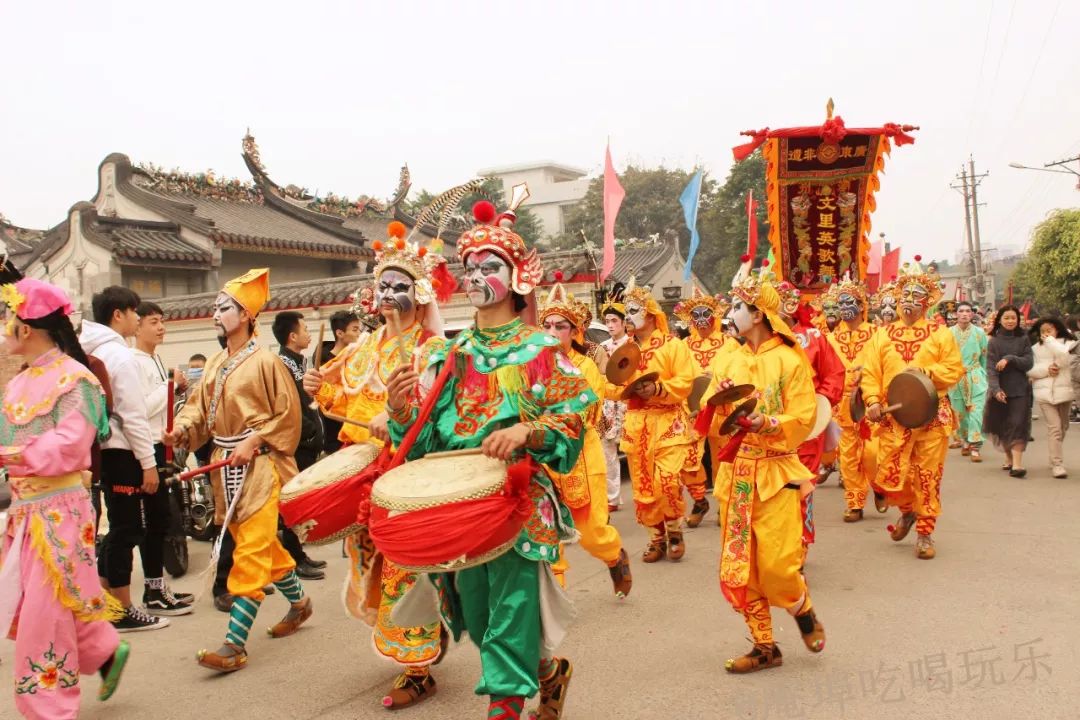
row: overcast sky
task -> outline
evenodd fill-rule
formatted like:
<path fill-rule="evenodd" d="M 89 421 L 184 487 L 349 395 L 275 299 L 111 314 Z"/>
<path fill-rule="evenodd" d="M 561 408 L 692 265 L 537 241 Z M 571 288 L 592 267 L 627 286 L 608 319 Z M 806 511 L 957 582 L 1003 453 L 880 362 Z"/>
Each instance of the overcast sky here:
<path fill-rule="evenodd" d="M 1080 3 L 1073 0 L 914 0 L 904 3 L 775 1 L 771 2 L 505 2 L 203 2 L 12 2 L 0 6 L 0 79 L 4 106 L 0 114 L 0 211 L 19 226 L 48 227 L 62 220 L 68 207 L 95 194 L 97 165 L 111 151 L 163 166 L 249 179 L 239 153 L 241 137 L 250 125 L 274 180 L 343 195 L 390 196 L 401 164 L 408 161 L 416 189 L 440 190 L 468 179 L 480 168 L 549 159 L 599 173 L 608 136 L 616 163 L 687 168 L 701 162 L 713 176 L 726 177 L 742 129 L 820 124 L 828 96 L 849 127 L 903 122 L 922 126 L 914 145 L 894 149 L 883 179 L 872 227 L 911 254 L 951 258 L 962 242 L 962 197 L 948 187 L 970 153 L 987 176 L 980 188 L 983 245 L 1024 244 L 1032 227 L 1053 208 L 1080 206 L 1075 176 L 1010 169 L 1010 160 L 1036 166 L 1080 153 Z"/>

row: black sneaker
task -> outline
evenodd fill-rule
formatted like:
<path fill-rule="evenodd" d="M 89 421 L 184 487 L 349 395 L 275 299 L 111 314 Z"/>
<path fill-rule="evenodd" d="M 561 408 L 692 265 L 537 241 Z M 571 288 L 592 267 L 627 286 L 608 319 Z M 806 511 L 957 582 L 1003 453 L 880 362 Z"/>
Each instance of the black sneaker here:
<path fill-rule="evenodd" d="M 178 616 L 193 613 L 193 607 L 189 604 L 180 603 L 168 590 L 145 589 L 143 597 L 143 605 L 149 614 L 157 616 Z"/>
<path fill-rule="evenodd" d="M 178 592 L 174 592 L 166 585 L 164 592 L 165 597 L 180 605 L 193 605 L 195 598 L 194 594 Z"/>
<path fill-rule="evenodd" d="M 124 617 L 112 622 L 113 626 L 119 633 L 136 632 L 161 629 L 169 625 L 169 619 L 151 616 L 136 606 L 131 606 L 126 609 Z"/>

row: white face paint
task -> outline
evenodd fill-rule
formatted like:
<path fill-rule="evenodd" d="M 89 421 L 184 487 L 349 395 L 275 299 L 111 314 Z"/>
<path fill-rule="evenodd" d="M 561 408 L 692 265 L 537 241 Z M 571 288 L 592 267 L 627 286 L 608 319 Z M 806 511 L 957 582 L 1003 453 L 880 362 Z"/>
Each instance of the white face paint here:
<path fill-rule="evenodd" d="M 731 314 L 732 319 L 738 332 L 743 334 L 749 331 L 753 324 L 753 315 L 748 306 L 740 300 L 735 300 Z"/>
<path fill-rule="evenodd" d="M 240 308 L 234 299 L 226 293 L 220 292 L 215 301 L 213 319 L 219 338 L 227 337 L 237 330 L 241 325 Z"/>
<path fill-rule="evenodd" d="M 627 325 L 632 325 L 635 329 L 644 327 L 646 319 L 646 311 L 644 307 L 636 303 L 631 302 L 626 305 L 626 321 Z"/>
<path fill-rule="evenodd" d="M 464 261 L 465 275 L 464 273 L 465 289 L 470 301 L 474 307 L 480 308 L 493 305 L 505 299 L 511 291 L 511 266 L 500 256 L 492 252 L 485 250 L 469 254 Z"/>

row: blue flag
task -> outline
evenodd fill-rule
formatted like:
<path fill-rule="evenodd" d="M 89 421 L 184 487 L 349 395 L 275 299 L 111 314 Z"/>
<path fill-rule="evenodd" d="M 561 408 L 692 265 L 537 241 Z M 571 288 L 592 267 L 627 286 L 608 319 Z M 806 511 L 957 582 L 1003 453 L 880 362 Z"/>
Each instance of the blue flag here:
<path fill-rule="evenodd" d="M 691 276 L 691 265 L 700 243 L 700 239 L 697 227 L 697 219 L 700 194 L 703 172 L 700 168 L 694 175 L 682 193 L 679 200 L 684 212 L 685 223 L 691 234 L 689 249 L 684 272 L 684 280 L 689 280 Z"/>

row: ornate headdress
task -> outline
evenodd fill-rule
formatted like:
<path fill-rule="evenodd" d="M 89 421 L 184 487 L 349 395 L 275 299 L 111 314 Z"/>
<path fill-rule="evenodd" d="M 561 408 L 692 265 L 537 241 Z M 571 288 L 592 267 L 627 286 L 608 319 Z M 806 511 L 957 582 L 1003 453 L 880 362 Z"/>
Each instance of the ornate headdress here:
<path fill-rule="evenodd" d="M 943 293 L 942 285 L 940 277 L 936 271 L 923 268 L 921 264 L 921 255 L 914 255 L 914 262 L 902 264 L 896 283 L 898 291 L 908 284 L 917 284 L 925 289 L 929 295 L 927 307 L 931 307 L 939 302 Z"/>
<path fill-rule="evenodd" d="M 253 319 L 264 309 L 270 298 L 269 283 L 269 268 L 258 268 L 250 270 L 246 273 L 225 283 L 223 291 L 239 304 Z"/>
<path fill-rule="evenodd" d="M 896 280 L 894 279 L 879 287 L 878 291 L 873 294 L 869 299 L 870 305 L 875 308 L 880 308 L 886 299 L 892 299 L 894 306 L 898 299 L 898 286 Z"/>
<path fill-rule="evenodd" d="M 513 291 L 523 295 L 529 295 L 543 279 L 543 269 L 535 249 L 527 248 L 523 239 L 511 229 L 517 219 L 516 210 L 530 195 L 526 184 L 514 186 L 512 199 L 508 211 L 498 214 L 494 205 L 487 201 L 477 202 L 473 207 L 473 215 L 477 225 L 461 234 L 457 244 L 459 258 L 464 262 L 467 256 L 473 253 L 486 250 L 497 254 L 512 266 L 511 285 Z"/>
<path fill-rule="evenodd" d="M 543 322 L 548 315 L 559 315 L 566 319 L 575 327 L 579 341 L 584 335 L 584 331 L 591 319 L 591 312 L 586 304 L 576 299 L 572 293 L 567 292 L 561 283 L 555 283 L 540 304 L 539 313 L 539 322 Z"/>
<path fill-rule="evenodd" d="M 802 295 L 801 291 L 794 285 L 787 281 L 782 281 L 775 285 L 781 299 L 781 309 L 784 314 L 790 317 L 795 317 L 798 313 L 800 307 Z"/>
<path fill-rule="evenodd" d="M 842 294 L 847 294 L 856 298 L 861 305 L 865 308 L 868 300 L 866 287 L 862 282 L 852 279 L 848 273 L 842 281 L 835 286 L 837 299 Z"/>
<path fill-rule="evenodd" d="M 376 254 L 376 265 L 373 273 L 377 277 L 385 270 L 391 268 L 403 271 L 415 280 L 416 300 L 419 305 L 427 305 L 435 301 L 448 302 L 457 286 L 457 282 L 449 272 L 445 258 L 423 246 L 404 239 L 408 228 L 399 221 L 393 221 L 388 224 L 387 231 L 389 237 L 385 244 L 377 240 L 371 245 Z"/>
<path fill-rule="evenodd" d="M 692 289 L 690 298 L 681 301 L 674 307 L 674 314 L 685 323 L 690 323 L 692 310 L 699 307 L 709 307 L 715 315 L 721 316 L 726 315 L 730 305 L 721 297 L 705 294 L 695 285 Z"/>
<path fill-rule="evenodd" d="M 635 277 L 632 276 L 623 293 L 623 300 L 624 306 L 634 302 L 642 306 L 647 314 L 653 316 L 656 326 L 665 335 L 670 333 L 666 315 L 651 293 L 651 288 L 647 286 L 638 286 Z"/>
<path fill-rule="evenodd" d="M 768 268 L 768 260 L 763 260 L 759 272 L 740 273 L 732 289 L 732 297 L 755 307 L 765 315 L 774 332 L 784 337 L 807 363 L 806 356 L 801 344 L 790 327 L 781 316 L 782 296 L 774 284 L 771 272 Z"/>
<path fill-rule="evenodd" d="M 600 310 L 601 318 L 612 312 L 624 318 L 626 313 L 625 306 L 622 300 L 625 287 L 622 283 L 616 283 L 606 295 Z"/>
<path fill-rule="evenodd" d="M 379 327 L 382 317 L 375 305 L 374 298 L 374 289 L 369 285 L 359 288 L 352 297 L 353 303 L 350 310 L 368 330 L 373 330 Z"/>

